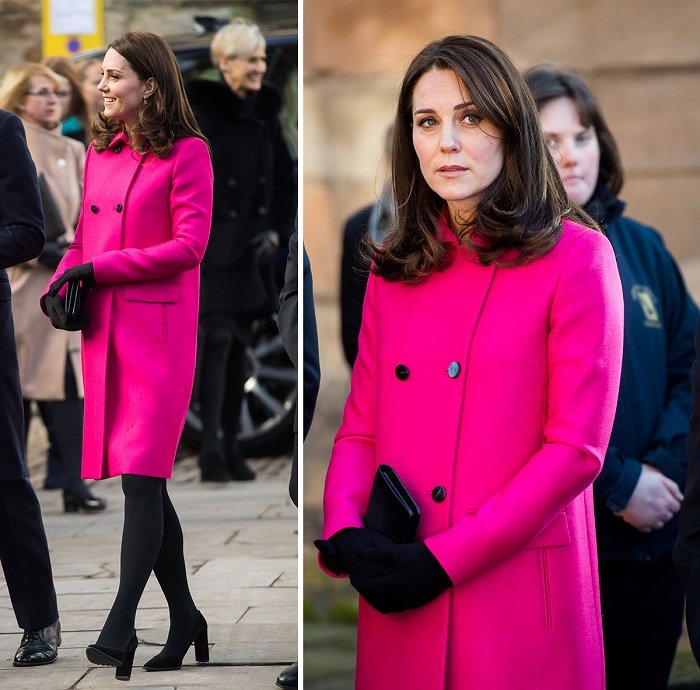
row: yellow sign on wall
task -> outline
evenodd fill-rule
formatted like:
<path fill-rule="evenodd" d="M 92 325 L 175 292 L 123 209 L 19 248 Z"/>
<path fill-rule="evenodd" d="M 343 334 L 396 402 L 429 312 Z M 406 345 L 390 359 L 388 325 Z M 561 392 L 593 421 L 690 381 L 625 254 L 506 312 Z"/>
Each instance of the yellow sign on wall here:
<path fill-rule="evenodd" d="M 104 46 L 104 27 L 103 0 L 42 0 L 42 53 L 44 57 L 55 55 L 70 56 L 79 52 Z"/>

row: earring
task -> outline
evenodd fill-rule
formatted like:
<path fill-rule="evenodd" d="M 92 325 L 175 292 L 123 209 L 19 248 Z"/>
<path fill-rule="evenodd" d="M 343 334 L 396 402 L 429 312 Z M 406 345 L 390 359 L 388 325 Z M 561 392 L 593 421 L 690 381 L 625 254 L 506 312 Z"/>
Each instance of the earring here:
<path fill-rule="evenodd" d="M 146 105 L 148 103 L 148 99 L 145 95 L 143 98 L 143 104 Z"/>

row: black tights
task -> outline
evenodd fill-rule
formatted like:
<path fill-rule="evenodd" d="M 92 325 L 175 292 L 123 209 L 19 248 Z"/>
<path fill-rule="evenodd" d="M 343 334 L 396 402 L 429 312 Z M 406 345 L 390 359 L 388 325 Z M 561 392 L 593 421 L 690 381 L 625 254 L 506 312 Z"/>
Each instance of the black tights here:
<path fill-rule="evenodd" d="M 186 645 L 193 626 L 197 611 L 188 586 L 184 557 L 183 536 L 179 520 L 167 492 L 166 479 L 128 474 L 121 476 L 125 499 L 124 508 L 124 525 L 121 548 L 120 577 L 118 593 L 97 642 L 101 645 L 116 649 L 125 649 L 134 633 L 136 609 L 151 572 L 155 574 L 168 603 L 170 618 L 170 631 L 166 646 L 177 649 Z"/>

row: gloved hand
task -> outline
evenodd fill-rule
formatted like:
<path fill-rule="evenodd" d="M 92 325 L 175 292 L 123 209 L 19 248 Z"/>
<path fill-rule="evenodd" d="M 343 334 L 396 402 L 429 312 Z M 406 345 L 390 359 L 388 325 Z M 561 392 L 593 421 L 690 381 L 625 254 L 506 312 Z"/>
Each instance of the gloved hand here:
<path fill-rule="evenodd" d="M 337 532 L 327 540 L 316 540 L 314 543 L 321 553 L 325 565 L 333 572 L 338 575 L 345 573 L 367 577 L 377 577 L 391 572 L 391 566 L 365 558 L 372 547 L 380 545 L 393 545 L 393 541 L 378 531 L 368 528 L 346 528 Z"/>
<path fill-rule="evenodd" d="M 53 296 L 49 293 L 40 298 L 43 309 L 49 317 L 54 328 L 69 331 L 77 331 L 82 330 L 88 325 L 90 318 L 88 314 L 83 311 L 73 320 L 68 322 L 65 309 L 65 300 L 61 297 L 57 295 Z"/>
<path fill-rule="evenodd" d="M 251 240 L 250 244 L 254 249 L 254 259 L 257 265 L 259 265 L 271 262 L 275 258 L 279 245 L 279 237 L 277 233 L 271 230 L 268 230 L 256 236 Z"/>
<path fill-rule="evenodd" d="M 48 294 L 55 297 L 66 282 L 70 280 L 79 280 L 84 288 L 91 288 L 96 284 L 93 265 L 91 262 L 76 265 L 68 269 L 55 281 L 50 286 Z"/>
<path fill-rule="evenodd" d="M 378 565 L 382 564 L 389 569 L 386 574 L 375 577 L 350 574 L 350 581 L 360 594 L 373 608 L 382 613 L 393 613 L 421 607 L 433 600 L 453 584 L 440 564 L 423 542 L 407 544 L 376 545 L 367 551 L 366 558 L 372 560 Z"/>

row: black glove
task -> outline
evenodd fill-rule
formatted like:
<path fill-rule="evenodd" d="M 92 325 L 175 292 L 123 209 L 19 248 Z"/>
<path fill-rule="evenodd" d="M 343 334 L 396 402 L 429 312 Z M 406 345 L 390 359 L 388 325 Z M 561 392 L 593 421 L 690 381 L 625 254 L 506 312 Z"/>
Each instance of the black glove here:
<path fill-rule="evenodd" d="M 389 573 L 393 567 L 365 558 L 372 548 L 379 545 L 393 545 L 393 541 L 378 531 L 368 528 L 347 528 L 337 532 L 327 540 L 316 540 L 314 543 L 321 553 L 325 565 L 333 572 L 338 575 L 345 573 L 366 577 L 377 577 Z"/>
<path fill-rule="evenodd" d="M 82 312 L 74 319 L 68 322 L 65 307 L 65 300 L 61 297 L 57 295 L 46 294 L 41 299 L 42 308 L 49 317 L 54 328 L 69 331 L 77 331 L 82 330 L 88 325 L 90 318 L 86 312 Z"/>
<path fill-rule="evenodd" d="M 67 269 L 58 279 L 51 284 L 48 294 L 55 297 L 66 282 L 70 280 L 77 280 L 81 282 L 83 288 L 92 288 L 96 283 L 94 273 L 94 268 L 92 263 L 79 264 Z"/>
<path fill-rule="evenodd" d="M 268 230 L 256 236 L 250 241 L 250 245 L 254 248 L 254 259 L 257 265 L 262 265 L 271 262 L 276 256 L 279 245 L 279 237 L 277 233 L 271 230 Z"/>
<path fill-rule="evenodd" d="M 370 605 L 381 613 L 393 613 L 421 607 L 433 600 L 452 585 L 450 578 L 429 549 L 423 542 L 408 544 L 379 545 L 370 549 L 366 557 L 389 568 L 389 573 L 375 577 L 358 576 L 351 573 L 350 582 Z"/>

